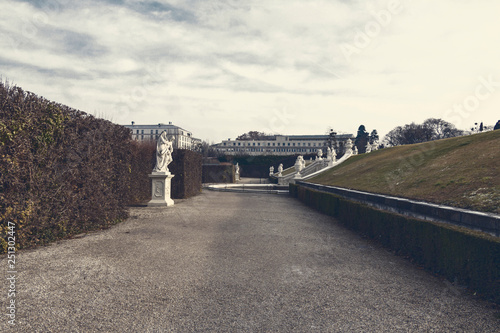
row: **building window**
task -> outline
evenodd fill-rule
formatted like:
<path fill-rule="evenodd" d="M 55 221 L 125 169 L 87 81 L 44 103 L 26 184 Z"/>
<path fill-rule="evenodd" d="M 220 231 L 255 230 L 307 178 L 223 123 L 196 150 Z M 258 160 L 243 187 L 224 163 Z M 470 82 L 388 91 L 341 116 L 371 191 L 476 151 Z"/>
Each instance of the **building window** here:
<path fill-rule="evenodd" d="M 238 146 L 242 145 L 240 144 L 242 143 L 238 143 Z"/>

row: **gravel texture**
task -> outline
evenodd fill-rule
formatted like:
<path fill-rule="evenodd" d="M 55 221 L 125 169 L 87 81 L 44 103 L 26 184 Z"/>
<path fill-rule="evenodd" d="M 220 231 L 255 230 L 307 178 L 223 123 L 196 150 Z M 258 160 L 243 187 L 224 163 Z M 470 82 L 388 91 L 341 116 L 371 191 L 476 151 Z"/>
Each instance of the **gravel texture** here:
<path fill-rule="evenodd" d="M 471 295 L 462 288 L 437 278 L 375 244 L 338 225 L 335 220 L 312 210 L 296 200 L 282 195 L 231 193 L 204 191 L 200 196 L 187 200 L 176 200 L 176 205 L 168 208 L 131 208 L 131 218 L 108 230 L 93 233 L 81 238 L 62 241 L 47 247 L 17 253 L 17 326 L 10 327 L 4 314 L 1 318 L 0 331 L 37 332 L 500 332 L 499 308 Z M 3 313 L 6 306 L 7 284 L 5 279 L 1 287 Z M 0 266 L 7 270 L 7 259 L 3 257 Z"/>

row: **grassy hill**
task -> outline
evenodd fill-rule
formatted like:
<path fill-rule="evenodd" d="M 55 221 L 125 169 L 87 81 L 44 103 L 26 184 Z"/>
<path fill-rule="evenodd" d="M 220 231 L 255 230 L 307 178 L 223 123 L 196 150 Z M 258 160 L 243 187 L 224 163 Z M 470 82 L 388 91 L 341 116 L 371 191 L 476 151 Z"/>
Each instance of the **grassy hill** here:
<path fill-rule="evenodd" d="M 500 214 L 500 174 L 499 170 L 500 156 L 500 130 L 490 132 L 461 137 L 383 149 L 367 154 L 363 154 L 352 157 L 342 164 L 310 180 L 310 182 L 336 186 L 402 197 L 480 211 Z"/>

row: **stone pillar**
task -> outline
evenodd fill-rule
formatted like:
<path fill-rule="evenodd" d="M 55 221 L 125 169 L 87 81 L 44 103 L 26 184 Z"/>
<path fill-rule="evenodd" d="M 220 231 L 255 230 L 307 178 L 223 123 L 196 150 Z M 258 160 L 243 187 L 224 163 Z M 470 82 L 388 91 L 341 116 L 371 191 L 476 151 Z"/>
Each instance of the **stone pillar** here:
<path fill-rule="evenodd" d="M 171 179 L 175 176 L 168 172 L 152 172 L 149 176 L 152 181 L 152 199 L 148 203 L 148 207 L 159 206 L 173 206 L 174 202 L 171 198 Z"/>

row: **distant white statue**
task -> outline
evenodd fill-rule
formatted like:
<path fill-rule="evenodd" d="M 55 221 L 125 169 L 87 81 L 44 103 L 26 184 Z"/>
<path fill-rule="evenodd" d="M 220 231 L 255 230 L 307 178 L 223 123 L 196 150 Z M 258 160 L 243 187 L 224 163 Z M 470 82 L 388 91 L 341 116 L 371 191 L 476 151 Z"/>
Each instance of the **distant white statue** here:
<path fill-rule="evenodd" d="M 333 164 L 334 163 L 336 162 L 336 157 L 337 155 L 335 149 L 332 149 L 332 156 L 331 160 Z"/>
<path fill-rule="evenodd" d="M 167 132 L 163 131 L 159 137 L 157 142 L 156 161 L 156 165 L 152 172 L 162 172 L 169 173 L 168 165 L 173 161 L 172 155 L 173 151 L 173 145 L 171 140 L 167 136 Z"/>
<path fill-rule="evenodd" d="M 352 154 L 357 155 L 358 155 L 358 149 L 355 145 L 354 149 L 354 153 Z"/>
<path fill-rule="evenodd" d="M 273 176 L 274 172 L 274 168 L 272 165 L 269 170 L 269 176 Z"/>
<path fill-rule="evenodd" d="M 331 160 L 332 156 L 332 149 L 329 147 L 327 147 L 327 160 Z"/>
<path fill-rule="evenodd" d="M 235 166 L 235 173 L 238 174 L 239 174 L 239 164 L 237 161 L 237 164 Z"/>
<path fill-rule="evenodd" d="M 349 138 L 346 142 L 345 146 L 346 152 L 352 149 L 353 145 L 351 138 L 350 140 Z"/>
<path fill-rule="evenodd" d="M 294 166 L 298 174 L 300 174 L 300 170 L 301 172 L 304 168 L 304 161 L 303 156 L 298 156 L 297 158 Z"/>
<path fill-rule="evenodd" d="M 278 176 L 281 177 L 282 175 L 283 168 L 283 164 L 280 164 L 278 167 Z"/>
<path fill-rule="evenodd" d="M 318 149 L 317 154 L 317 160 L 321 160 L 322 159 L 322 155 L 323 155 L 322 149 Z"/>

